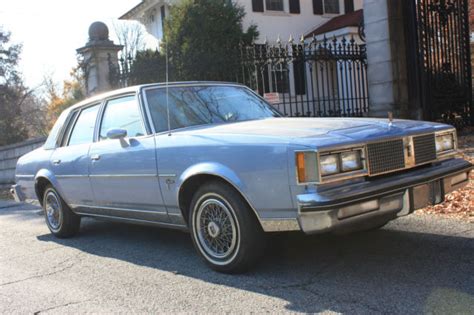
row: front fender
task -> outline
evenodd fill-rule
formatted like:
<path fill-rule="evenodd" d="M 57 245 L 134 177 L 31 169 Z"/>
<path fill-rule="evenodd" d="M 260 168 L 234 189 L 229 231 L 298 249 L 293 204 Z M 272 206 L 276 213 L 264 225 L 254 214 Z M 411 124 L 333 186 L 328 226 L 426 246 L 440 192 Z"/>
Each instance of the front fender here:
<path fill-rule="evenodd" d="M 179 193 L 183 184 L 190 178 L 197 175 L 211 175 L 219 177 L 227 181 L 243 194 L 246 190 L 246 187 L 242 180 L 238 177 L 236 173 L 228 167 L 222 164 L 214 162 L 206 162 L 197 164 L 191 166 L 184 171 L 178 179 L 176 184 L 177 190 L 177 198 L 179 198 Z"/>
<path fill-rule="evenodd" d="M 176 200 L 180 200 L 179 196 L 182 190 L 181 188 L 186 181 L 195 176 L 200 175 L 210 175 L 218 177 L 224 180 L 235 188 L 246 201 L 256 216 L 259 221 L 261 221 L 260 216 L 258 212 L 254 207 L 247 196 L 246 191 L 246 186 L 244 183 L 234 171 L 228 167 L 222 164 L 215 162 L 206 162 L 194 165 L 185 170 L 177 180 L 177 193 Z"/>

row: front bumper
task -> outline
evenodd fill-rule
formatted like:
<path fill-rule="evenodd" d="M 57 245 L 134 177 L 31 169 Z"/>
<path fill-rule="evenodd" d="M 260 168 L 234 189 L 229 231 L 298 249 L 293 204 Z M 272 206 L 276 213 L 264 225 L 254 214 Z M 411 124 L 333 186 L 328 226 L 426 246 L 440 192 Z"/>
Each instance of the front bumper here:
<path fill-rule="evenodd" d="M 462 159 L 450 159 L 431 166 L 369 180 L 349 185 L 338 187 L 315 193 L 302 194 L 297 196 L 298 210 L 298 222 L 302 231 L 308 234 L 319 233 L 362 225 L 372 222 L 378 223 L 382 220 L 389 220 L 400 216 L 407 215 L 417 209 L 442 202 L 446 193 L 464 187 L 469 182 L 469 173 L 473 166 L 468 162 Z"/>

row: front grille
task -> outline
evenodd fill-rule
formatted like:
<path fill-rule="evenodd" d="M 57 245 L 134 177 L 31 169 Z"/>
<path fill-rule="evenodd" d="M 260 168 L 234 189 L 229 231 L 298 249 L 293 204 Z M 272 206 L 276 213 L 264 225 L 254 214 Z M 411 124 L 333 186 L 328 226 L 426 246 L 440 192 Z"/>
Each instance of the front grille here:
<path fill-rule="evenodd" d="M 427 135 L 417 136 L 413 137 L 413 141 L 415 154 L 415 164 L 418 165 L 427 162 L 432 161 L 436 159 L 436 147 L 435 138 L 434 134 L 429 134 Z"/>
<path fill-rule="evenodd" d="M 398 139 L 396 140 L 390 140 L 383 142 L 368 144 L 367 147 L 368 159 L 370 170 L 371 175 L 376 175 L 382 173 L 404 168 L 405 168 L 404 147 L 403 143 L 403 139 Z"/>

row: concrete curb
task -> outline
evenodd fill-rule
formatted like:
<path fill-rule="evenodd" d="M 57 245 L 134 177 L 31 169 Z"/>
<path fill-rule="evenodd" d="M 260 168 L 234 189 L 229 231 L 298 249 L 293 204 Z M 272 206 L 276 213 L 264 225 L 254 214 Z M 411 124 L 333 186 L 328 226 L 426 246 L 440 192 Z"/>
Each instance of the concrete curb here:
<path fill-rule="evenodd" d="M 23 203 L 19 203 L 12 200 L 13 201 L 7 200 L 0 200 L 0 209 L 15 207 L 20 206 L 25 204 Z"/>

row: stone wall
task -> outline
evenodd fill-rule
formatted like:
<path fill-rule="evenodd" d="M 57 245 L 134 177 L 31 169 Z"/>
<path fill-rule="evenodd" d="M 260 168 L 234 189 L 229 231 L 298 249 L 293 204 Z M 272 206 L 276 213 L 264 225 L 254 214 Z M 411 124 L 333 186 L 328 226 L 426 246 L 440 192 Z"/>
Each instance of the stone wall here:
<path fill-rule="evenodd" d="M 15 171 L 17 160 L 23 155 L 43 145 L 46 139 L 47 138 L 38 138 L 36 139 L 28 140 L 23 142 L 5 146 L 0 147 L 0 188 L 5 188 L 14 183 L 15 177 Z"/>

